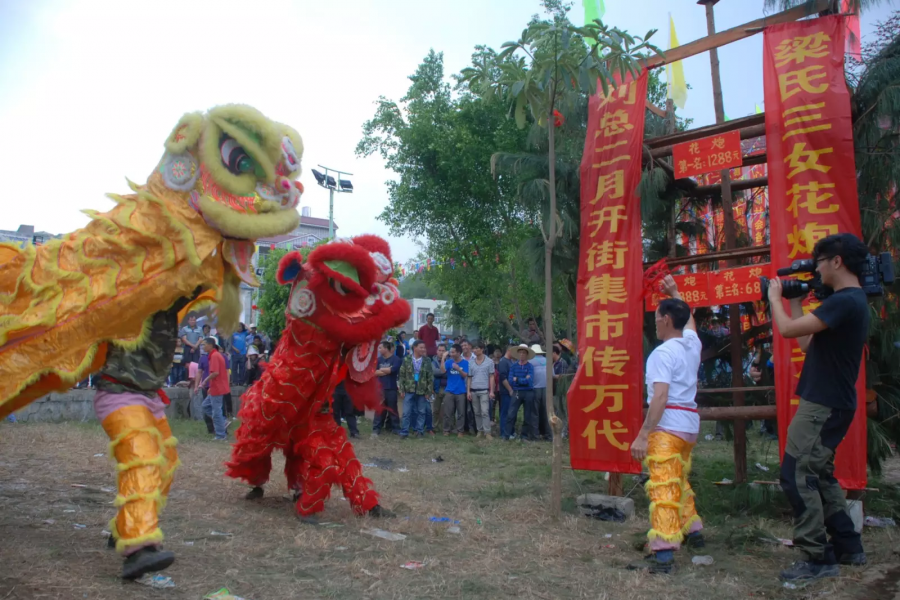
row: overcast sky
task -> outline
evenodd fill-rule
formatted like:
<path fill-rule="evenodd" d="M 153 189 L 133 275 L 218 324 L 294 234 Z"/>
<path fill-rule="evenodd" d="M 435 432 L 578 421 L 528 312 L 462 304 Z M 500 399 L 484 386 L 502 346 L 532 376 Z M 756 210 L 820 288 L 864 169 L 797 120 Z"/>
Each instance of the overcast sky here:
<path fill-rule="evenodd" d="M 379 95 L 398 100 L 410 85 L 407 79 L 431 47 L 444 53 L 447 75 L 467 66 L 475 44 L 499 45 L 518 36 L 532 14 L 540 11 L 538 0 L 456 0 L 452 2 L 424 2 L 420 0 L 346 0 L 327 2 L 304 0 L 0 0 L 0 163 L 5 178 L 0 229 L 16 229 L 21 223 L 54 233 L 70 232 L 88 222 L 81 209 L 109 210 L 112 206 L 103 193 L 128 191 L 124 177 L 143 183 L 160 157 L 164 140 L 182 113 L 234 102 L 251 104 L 271 118 L 293 125 L 304 137 L 303 176 L 306 191 L 300 203 L 311 207 L 313 216 L 328 218 L 328 192 L 316 185 L 309 170 L 319 163 L 353 173 L 354 194 L 336 194 L 335 219 L 342 235 L 388 232 L 376 218 L 388 202 L 384 182 L 392 177 L 379 158 L 357 159 L 353 152 Z M 667 13 L 672 12 L 681 44 L 706 36 L 704 9 L 693 0 L 606 0 L 605 21 L 637 35 L 658 27 L 655 43 L 665 49 L 667 42 Z M 732 119 L 749 114 L 763 101 L 761 34 L 719 49 L 726 111 Z M 692 87 L 684 114 L 700 126 L 714 121 L 708 53 L 685 60 L 685 78 Z M 715 8 L 719 31 L 763 16 L 763 0 L 724 0 Z M 395 260 L 406 261 L 418 252 L 412 239 L 391 239 Z M 890 11 L 886 3 L 862 17 L 863 40 Z M 582 23 L 581 1 L 577 0 L 571 20 Z"/>

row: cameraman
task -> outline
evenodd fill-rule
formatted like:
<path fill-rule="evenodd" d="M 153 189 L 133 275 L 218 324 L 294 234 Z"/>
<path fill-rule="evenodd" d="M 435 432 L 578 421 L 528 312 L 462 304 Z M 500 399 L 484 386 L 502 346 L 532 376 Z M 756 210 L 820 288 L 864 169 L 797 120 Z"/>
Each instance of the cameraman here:
<path fill-rule="evenodd" d="M 800 399 L 798 409 L 790 424 L 781 469 L 781 484 L 794 510 L 794 545 L 806 555 L 806 560 L 797 562 L 780 574 L 782 580 L 807 580 L 840 576 L 838 564 L 861 565 L 867 563 L 860 539 L 847 512 L 844 495 L 834 475 L 834 452 L 849 429 L 857 408 L 856 386 L 869 324 L 869 309 L 858 279 L 869 251 L 858 238 L 850 234 L 835 234 L 817 241 L 813 251 L 813 259 L 823 284 L 835 290 L 814 312 L 804 315 L 800 298 L 790 299 L 791 317 L 787 315 L 782 304 L 782 283 L 777 277 L 769 283 L 768 296 L 775 326 L 784 338 L 797 338 L 806 357 L 796 392 Z"/>

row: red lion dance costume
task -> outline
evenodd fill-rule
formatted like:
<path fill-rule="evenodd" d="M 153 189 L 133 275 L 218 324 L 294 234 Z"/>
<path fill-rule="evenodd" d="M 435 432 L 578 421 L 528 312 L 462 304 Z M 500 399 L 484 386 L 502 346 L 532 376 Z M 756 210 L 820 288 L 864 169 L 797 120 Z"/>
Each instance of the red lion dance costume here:
<path fill-rule="evenodd" d="M 345 389 L 358 407 L 378 408 L 381 404 L 380 385 L 374 376 L 377 363 L 377 347 L 386 330 L 406 323 L 410 316 L 409 304 L 400 298 L 393 275 L 393 265 L 388 244 L 378 236 L 366 235 L 332 242 L 313 250 L 304 264 L 302 256 L 296 251 L 283 256 L 276 275 L 280 284 L 293 284 L 286 313 L 287 325 L 262 378 L 243 394 L 239 416 L 241 422 L 226 475 L 245 481 L 254 487 L 247 498 L 259 498 L 270 475 L 272 451 L 280 448 L 286 457 L 285 474 L 290 488 L 295 493 L 297 513 L 306 516 L 322 511 L 334 484 L 340 484 L 356 514 L 385 515 L 369 479 L 362 476 L 362 469 L 343 428 L 338 426 L 331 415 L 328 401 L 338 383 L 344 381 Z"/>

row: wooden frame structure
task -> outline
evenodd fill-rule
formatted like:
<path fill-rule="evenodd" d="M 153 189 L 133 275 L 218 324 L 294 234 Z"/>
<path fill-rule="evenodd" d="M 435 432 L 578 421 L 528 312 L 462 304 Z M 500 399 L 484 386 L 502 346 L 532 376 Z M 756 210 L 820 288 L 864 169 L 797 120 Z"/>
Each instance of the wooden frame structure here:
<path fill-rule="evenodd" d="M 647 106 L 651 111 L 669 120 L 669 131 L 667 135 L 645 141 L 644 160 L 655 162 L 666 171 L 675 183 L 674 170 L 664 159 L 672 157 L 673 145 L 727 132 L 739 131 L 741 140 L 765 135 L 765 114 L 725 121 L 717 48 L 762 32 L 768 26 L 796 21 L 809 16 L 840 13 L 837 0 L 818 0 L 811 6 L 800 6 L 717 33 L 715 29 L 714 6 L 720 0 L 698 0 L 698 4 L 705 6 L 708 33 L 706 37 L 672 49 L 663 56 L 655 56 L 644 62 L 647 68 L 657 68 L 705 52 L 710 53 L 716 124 L 675 133 L 674 105 L 668 100 L 665 113 L 657 107 Z M 735 483 L 747 482 L 746 437 L 745 420 L 775 418 L 776 406 L 745 406 L 745 392 L 772 391 L 772 386 L 748 388 L 743 386 L 743 341 L 740 327 L 731 327 L 731 351 L 732 387 L 704 390 L 700 393 L 729 393 L 733 395 L 733 406 L 700 408 L 701 420 L 734 420 L 734 443 Z M 669 267 L 724 261 L 730 266 L 740 259 L 770 254 L 769 246 L 736 248 L 732 201 L 734 191 L 768 186 L 768 177 L 731 182 L 729 170 L 722 170 L 720 184 L 700 186 L 689 180 L 678 180 L 676 184 L 690 197 L 716 196 L 722 197 L 726 250 L 679 258 L 674 258 L 674 212 L 669 224 L 670 242 Z M 621 474 L 610 474 L 609 493 L 618 496 L 623 493 Z M 766 163 L 766 153 L 760 153 L 744 159 L 744 166 Z M 731 304 L 729 322 L 740 323 L 739 305 Z"/>

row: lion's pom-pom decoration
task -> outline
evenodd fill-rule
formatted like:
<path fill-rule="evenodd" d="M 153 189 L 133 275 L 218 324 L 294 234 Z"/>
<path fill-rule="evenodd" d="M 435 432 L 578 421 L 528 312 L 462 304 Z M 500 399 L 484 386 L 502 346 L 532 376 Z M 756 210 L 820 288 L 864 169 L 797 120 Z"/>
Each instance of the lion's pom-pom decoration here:
<path fill-rule="evenodd" d="M 305 516 L 322 510 L 334 484 L 339 484 L 357 514 L 365 514 L 379 502 L 370 480 L 362 476 L 362 468 L 343 429 L 336 424 L 330 412 L 330 400 L 336 384 L 343 381 L 348 393 L 359 408 L 377 408 L 381 401 L 380 385 L 375 376 L 378 344 L 387 330 L 404 324 L 410 317 L 410 305 L 399 296 L 388 242 L 372 234 L 337 240 L 314 249 L 305 260 L 298 251 L 286 254 L 278 266 L 277 281 L 292 286 L 286 313 L 287 324 L 263 377 L 243 395 L 239 414 L 241 424 L 226 474 L 260 488 L 269 479 L 272 453 L 278 447 L 286 456 L 285 474 L 290 488 L 300 495 L 295 508 Z"/>

